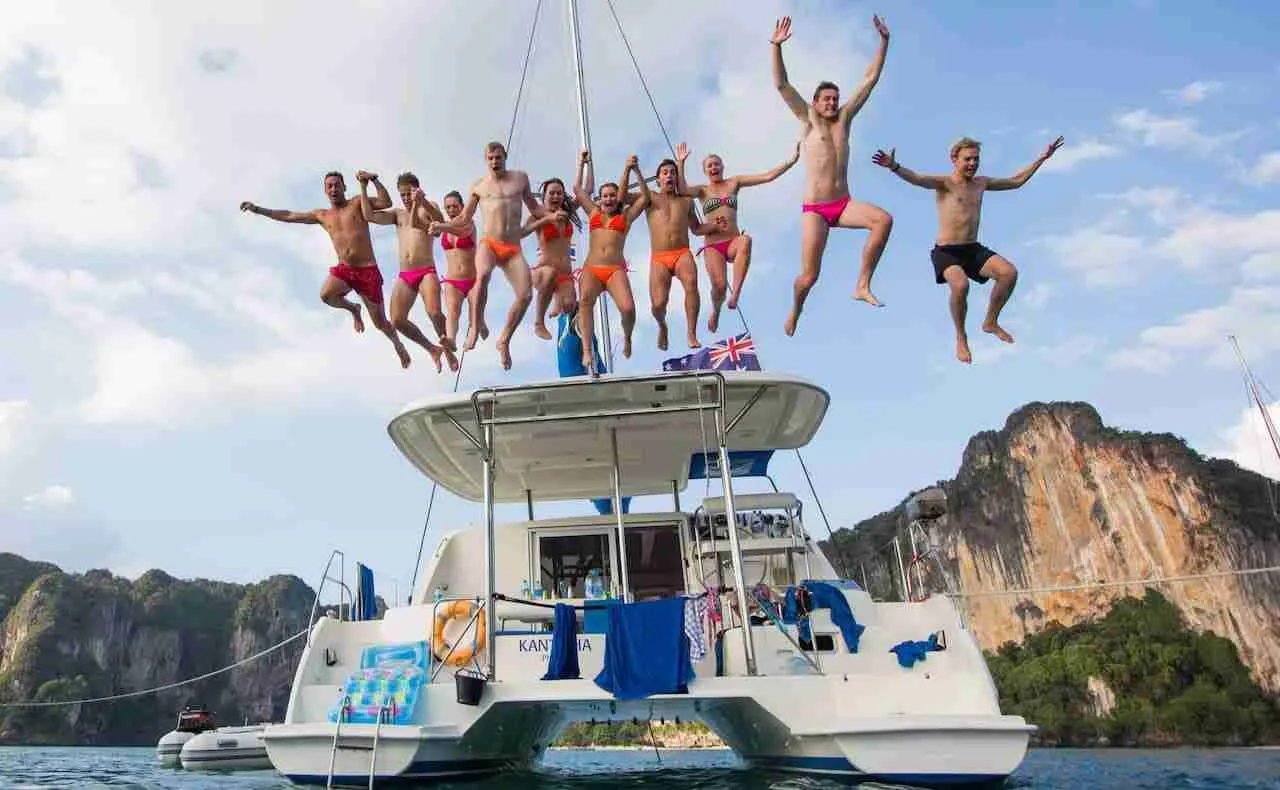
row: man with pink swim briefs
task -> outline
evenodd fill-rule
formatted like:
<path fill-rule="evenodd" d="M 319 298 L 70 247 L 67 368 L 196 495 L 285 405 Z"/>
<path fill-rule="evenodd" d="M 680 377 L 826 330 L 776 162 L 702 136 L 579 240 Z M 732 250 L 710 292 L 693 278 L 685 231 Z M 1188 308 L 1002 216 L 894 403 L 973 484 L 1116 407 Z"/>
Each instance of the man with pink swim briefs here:
<path fill-rule="evenodd" d="M 880 46 L 876 57 L 850 100 L 840 106 L 838 86 L 831 82 L 820 82 L 810 103 L 789 83 L 782 55 L 782 44 L 791 37 L 791 18 L 785 17 L 777 23 L 771 39 L 774 83 L 786 104 L 802 124 L 802 148 L 806 166 L 806 178 L 801 219 L 802 241 L 802 269 L 794 284 L 794 306 L 783 328 L 789 337 L 794 334 L 806 297 L 818 278 L 829 232 L 832 227 L 870 230 L 863 252 L 854 298 L 876 306 L 882 306 L 870 290 L 871 278 L 887 243 L 893 224 L 891 215 L 876 205 L 851 199 L 848 184 L 849 140 L 852 120 L 865 103 L 880 77 L 887 52 L 890 32 L 877 15 L 872 22 L 880 36 Z"/>
<path fill-rule="evenodd" d="M 321 225 L 329 235 L 338 259 L 337 265 L 331 267 L 320 291 L 321 300 L 330 307 L 348 311 L 352 315 L 354 332 L 364 332 L 360 306 L 344 298 L 353 290 L 360 296 L 376 328 L 391 341 L 404 368 L 410 367 L 411 357 L 384 312 L 382 291 L 383 279 L 376 263 L 368 224 L 361 209 L 361 200 L 347 200 L 344 178 L 340 172 L 335 171 L 324 174 L 324 189 L 331 207 L 305 211 L 275 210 L 262 208 L 248 201 L 241 202 L 241 211 L 257 214 L 282 222 Z M 362 170 L 356 174 L 364 192 L 370 180 L 374 183 L 378 193 L 370 202 L 373 207 L 381 209 L 391 207 L 391 200 L 387 191 L 375 175 Z"/>
<path fill-rule="evenodd" d="M 446 321 L 441 309 L 440 288 L 433 253 L 434 238 L 426 231 L 430 221 L 444 219 L 439 207 L 426 198 L 415 175 L 409 171 L 398 176 L 397 185 L 404 208 L 374 209 L 363 192 L 360 199 L 363 215 L 369 223 L 396 226 L 400 267 L 397 280 L 393 284 L 390 305 L 390 319 L 398 332 L 428 350 L 439 373 L 442 369 L 441 362 L 442 351 L 446 356 L 450 369 L 456 371 L 459 364 L 452 351 L 456 346 L 446 334 Z M 440 346 L 433 344 L 408 316 L 419 295 L 423 298 L 425 308 L 440 339 Z"/>

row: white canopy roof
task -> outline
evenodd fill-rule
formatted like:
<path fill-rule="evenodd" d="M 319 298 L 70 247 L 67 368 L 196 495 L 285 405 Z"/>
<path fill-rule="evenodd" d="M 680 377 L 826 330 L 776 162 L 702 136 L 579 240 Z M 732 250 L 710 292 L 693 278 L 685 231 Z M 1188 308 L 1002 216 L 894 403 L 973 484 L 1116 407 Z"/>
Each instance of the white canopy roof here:
<path fill-rule="evenodd" d="M 727 438 L 729 450 L 793 449 L 806 445 L 818 430 L 830 400 L 826 390 L 798 378 L 772 373 L 736 371 L 692 371 L 631 377 L 577 378 L 437 397 L 409 405 L 388 424 L 391 438 L 412 463 L 450 492 L 471 500 L 482 499 L 482 431 L 477 412 L 492 414 L 496 473 L 494 496 L 496 502 L 524 501 L 527 490 L 538 500 L 608 497 L 613 493 L 609 428 L 616 428 L 623 495 L 670 493 L 674 481 L 681 490 L 687 485 L 691 457 L 706 448 L 714 455 L 717 449 L 714 412 L 698 409 L 715 403 L 723 379 L 726 425 L 742 414 Z"/>

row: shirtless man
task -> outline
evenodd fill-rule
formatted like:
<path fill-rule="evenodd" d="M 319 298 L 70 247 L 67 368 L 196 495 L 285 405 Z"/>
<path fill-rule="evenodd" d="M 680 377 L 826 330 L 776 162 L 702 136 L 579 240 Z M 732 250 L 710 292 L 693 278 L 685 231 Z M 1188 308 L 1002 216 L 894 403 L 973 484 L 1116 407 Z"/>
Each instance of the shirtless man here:
<path fill-rule="evenodd" d="M 496 346 L 504 369 L 510 369 L 512 364 L 509 349 L 511 338 L 531 303 L 531 274 L 520 245 L 523 227 L 521 206 L 526 206 L 533 217 L 541 217 L 546 213 L 533 196 L 528 175 L 523 171 L 506 169 L 506 148 L 498 141 L 486 145 L 485 154 L 489 172 L 472 185 L 469 199 L 461 215 L 448 222 L 433 222 L 429 228 L 431 233 L 446 232 L 457 234 L 463 232 L 470 224 L 477 208 L 481 208 L 484 232 L 477 247 L 476 264 L 478 281 L 473 316 L 483 317 L 487 300 L 489 279 L 495 265 L 502 267 L 515 295 L 504 327 L 497 340 Z M 474 347 L 474 339 L 469 336 L 466 351 Z"/>
<path fill-rule="evenodd" d="M 939 230 L 936 244 L 931 253 L 937 283 L 950 285 L 950 309 L 956 332 L 956 357 L 963 363 L 972 363 L 965 327 L 969 279 L 982 283 L 996 279 L 982 330 L 1012 344 L 1015 339 L 998 324 L 998 316 L 1012 293 L 1017 281 L 1017 270 L 1008 260 L 979 243 L 977 238 L 984 192 L 1012 190 L 1023 186 L 1064 142 L 1061 136 L 1049 144 L 1037 159 L 1010 178 L 976 177 L 980 155 L 980 143 L 965 136 L 952 146 L 950 155 L 954 168 L 952 173 L 938 176 L 917 174 L 895 160 L 896 149 L 875 151 L 873 163 L 889 169 L 910 184 L 934 190 L 939 217 Z"/>
<path fill-rule="evenodd" d="M 404 208 L 375 209 L 363 190 L 360 199 L 363 216 L 367 221 L 375 224 L 396 226 L 400 261 L 400 271 L 392 289 L 390 312 L 391 322 L 398 332 L 426 349 L 440 373 L 442 350 L 446 355 L 450 370 L 457 371 L 458 363 L 452 352 L 453 342 L 447 337 L 445 318 L 440 306 L 440 286 L 433 253 L 433 239 L 426 229 L 431 221 L 445 219 L 439 208 L 426 198 L 415 175 L 407 171 L 398 177 L 397 186 Z M 426 310 L 441 341 L 440 346 L 433 344 L 408 316 L 419 295 L 423 298 Z"/>
<path fill-rule="evenodd" d="M 839 89 L 834 83 L 823 81 L 817 87 L 809 104 L 788 81 L 782 55 L 782 44 L 791 37 L 791 17 L 785 17 L 777 23 L 771 39 L 774 83 L 788 107 L 802 123 L 802 146 L 807 169 L 802 211 L 802 271 L 795 281 L 793 310 L 783 327 L 787 335 L 793 336 L 807 295 L 817 280 L 831 227 L 866 229 L 870 231 L 864 249 L 854 298 L 881 307 L 870 289 L 871 279 L 890 235 L 893 219 L 889 213 L 872 204 L 851 199 L 848 186 L 849 139 L 852 120 L 867 100 L 881 75 L 889 41 L 889 31 L 877 15 L 872 21 L 881 38 L 877 55 L 854 94 L 846 104 L 839 105 Z"/>
<path fill-rule="evenodd" d="M 319 224 L 329 233 L 338 260 L 321 287 L 320 298 L 326 305 L 352 313 L 354 331 L 361 333 L 365 328 L 361 317 L 360 306 L 346 299 L 346 295 L 353 290 L 360 296 L 376 328 L 387 336 L 392 343 L 403 367 L 410 367 L 411 358 L 384 312 L 382 288 L 383 280 L 375 260 L 368 224 L 364 217 L 360 201 L 347 200 L 345 182 L 341 173 L 334 171 L 324 176 L 324 190 L 330 201 L 330 208 L 298 212 L 286 210 L 264 209 L 248 201 L 240 203 L 240 210 L 262 215 L 277 221 L 304 224 Z M 355 174 L 364 191 L 371 180 L 378 193 L 369 203 L 375 208 L 384 209 L 391 206 L 390 196 L 376 175 L 362 170 Z"/>
<path fill-rule="evenodd" d="M 697 335 L 697 323 L 700 306 L 697 269 L 689 245 L 689 233 L 704 235 L 717 227 L 713 224 L 704 227 L 699 221 L 693 207 L 693 197 L 677 193 L 678 164 L 670 159 L 664 159 L 657 167 L 658 192 L 650 192 L 651 197 L 645 212 L 650 234 L 651 258 L 649 281 L 652 313 L 658 325 L 657 347 L 664 352 L 668 347 L 667 308 L 673 277 L 679 280 L 683 289 L 689 348 L 701 348 Z M 686 149 L 678 149 L 677 154 L 689 155 Z"/>

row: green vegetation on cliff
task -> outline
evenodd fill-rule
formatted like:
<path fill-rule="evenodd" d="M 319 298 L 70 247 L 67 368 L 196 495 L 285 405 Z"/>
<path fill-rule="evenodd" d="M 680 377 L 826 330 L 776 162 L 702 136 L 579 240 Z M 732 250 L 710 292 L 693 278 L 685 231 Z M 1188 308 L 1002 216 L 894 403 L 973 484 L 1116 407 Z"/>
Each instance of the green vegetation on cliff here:
<path fill-rule="evenodd" d="M 1187 628 L 1178 610 L 1159 592 L 1148 588 L 1143 598 L 1128 597 L 1117 600 L 1103 619 L 1066 628 L 1054 622 L 1019 645 L 1009 642 L 987 658 L 999 691 L 1002 711 L 1021 716 L 1040 727 L 1038 741 L 1050 745 L 1247 745 L 1275 742 L 1280 736 L 1280 707 L 1254 682 L 1231 641 L 1211 633 L 1197 633 Z"/>

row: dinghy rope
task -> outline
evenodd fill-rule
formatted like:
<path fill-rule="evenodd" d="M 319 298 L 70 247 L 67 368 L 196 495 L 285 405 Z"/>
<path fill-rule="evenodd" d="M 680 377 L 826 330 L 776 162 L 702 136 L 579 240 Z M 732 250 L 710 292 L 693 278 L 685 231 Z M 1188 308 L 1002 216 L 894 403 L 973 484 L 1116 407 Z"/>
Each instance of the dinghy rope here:
<path fill-rule="evenodd" d="M 301 631 L 278 643 L 227 666 L 201 675 L 148 689 L 98 697 L 72 700 L 16 702 L 10 703 L 0 702 L 0 708 L 38 708 L 106 702 L 143 696 L 192 684 L 233 670 L 269 654 L 307 635 L 310 628 Z"/>

